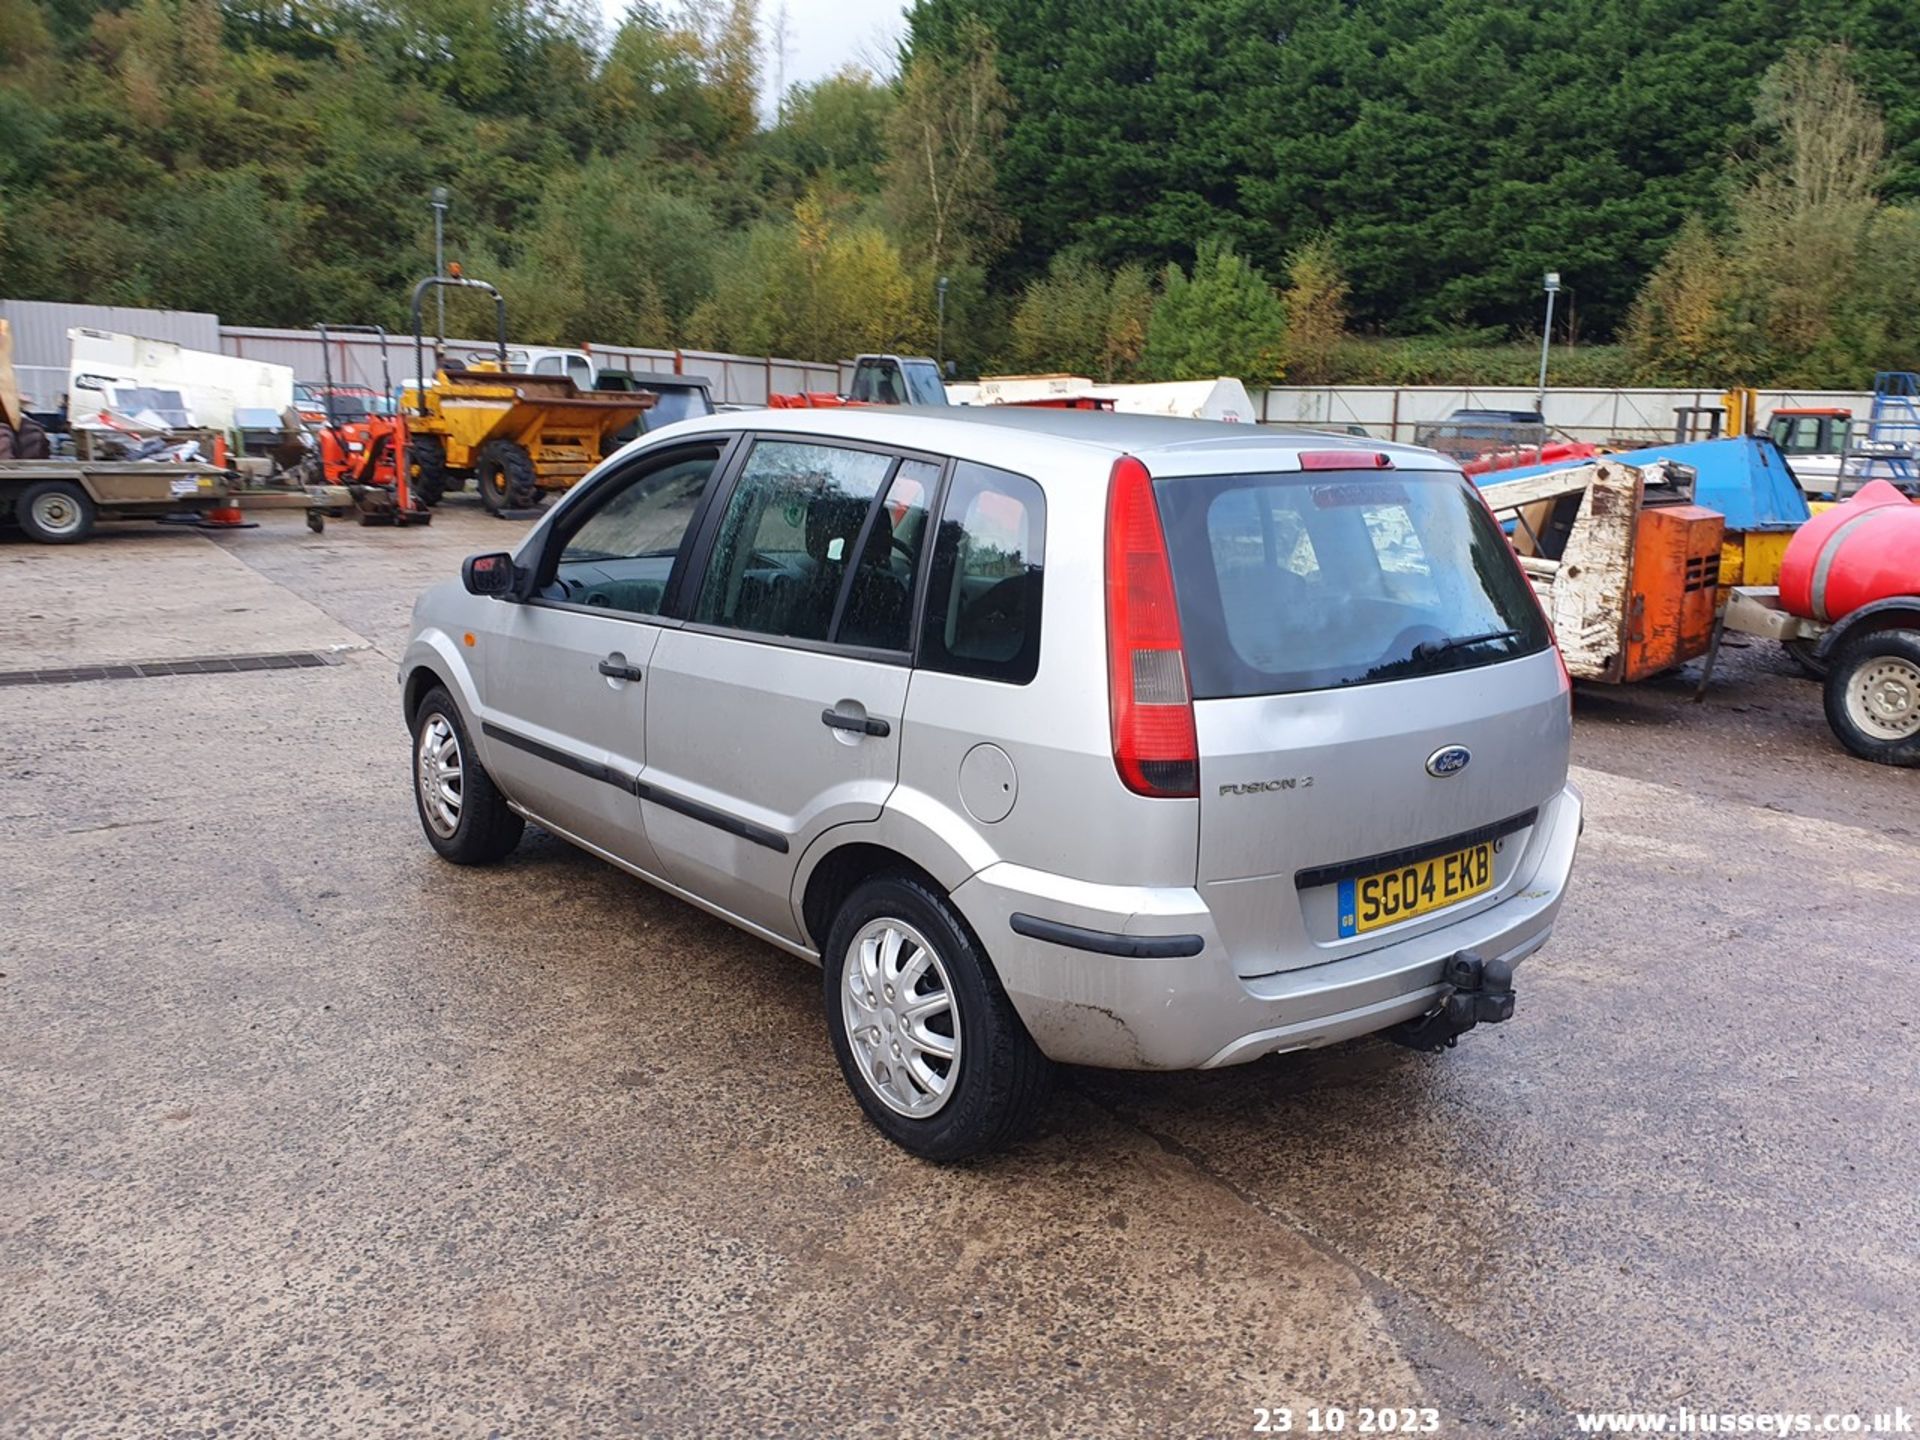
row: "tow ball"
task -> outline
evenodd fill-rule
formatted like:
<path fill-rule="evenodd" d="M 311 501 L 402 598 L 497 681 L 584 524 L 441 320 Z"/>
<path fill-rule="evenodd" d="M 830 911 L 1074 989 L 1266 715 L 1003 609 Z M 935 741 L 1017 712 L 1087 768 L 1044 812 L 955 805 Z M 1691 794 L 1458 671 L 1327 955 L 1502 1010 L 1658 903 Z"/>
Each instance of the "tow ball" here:
<path fill-rule="evenodd" d="M 1514 1011 L 1513 966 L 1503 959 L 1484 960 L 1464 950 L 1449 958 L 1443 972 L 1443 983 L 1449 988 L 1438 1010 L 1394 1027 L 1386 1033 L 1392 1041 L 1423 1052 L 1436 1053 L 1456 1044 L 1458 1037 L 1481 1023 L 1494 1024 L 1510 1019 Z"/>

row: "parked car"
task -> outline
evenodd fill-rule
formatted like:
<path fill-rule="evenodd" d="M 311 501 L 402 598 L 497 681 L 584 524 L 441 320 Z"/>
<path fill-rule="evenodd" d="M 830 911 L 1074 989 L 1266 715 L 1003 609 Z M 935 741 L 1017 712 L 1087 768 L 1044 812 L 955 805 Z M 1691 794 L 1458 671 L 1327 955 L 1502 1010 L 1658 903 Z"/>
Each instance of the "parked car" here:
<path fill-rule="evenodd" d="M 1458 462 L 1471 462 L 1492 454 L 1545 446 L 1550 434 L 1541 412 L 1513 409 L 1457 408 L 1444 420 L 1416 425 L 1414 436 L 1417 445 L 1438 451 Z"/>
<path fill-rule="evenodd" d="M 650 391 L 657 397 L 655 404 L 630 424 L 609 437 L 608 454 L 644 433 L 651 433 L 688 419 L 710 416 L 715 413 L 710 382 L 706 376 L 656 372 L 600 370 L 595 378 L 596 388 L 604 392 Z"/>
<path fill-rule="evenodd" d="M 955 408 L 945 414 L 870 409 L 715 415 L 639 441 L 610 459 L 543 518 L 514 553 L 483 554 L 419 599 L 400 672 L 420 817 L 429 844 L 457 864 L 501 860 L 530 821 L 823 968 L 827 1030 L 850 1087 L 877 1127 L 917 1155 L 950 1160 L 1001 1144 L 1035 1112 L 1052 1062 L 1139 1069 L 1214 1068 L 1384 1030 L 1425 1049 L 1512 1013 L 1511 969 L 1548 939 L 1573 862 L 1582 802 L 1568 782 L 1569 680 L 1517 561 L 1473 488 L 1437 454 L 1326 435 L 1096 412 Z"/>

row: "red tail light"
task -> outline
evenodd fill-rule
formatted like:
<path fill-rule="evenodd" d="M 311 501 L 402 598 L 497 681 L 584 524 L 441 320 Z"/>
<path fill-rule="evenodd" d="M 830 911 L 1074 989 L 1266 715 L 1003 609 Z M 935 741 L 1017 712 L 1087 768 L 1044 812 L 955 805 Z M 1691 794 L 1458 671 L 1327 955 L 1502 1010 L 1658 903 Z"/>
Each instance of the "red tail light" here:
<path fill-rule="evenodd" d="M 1149 473 L 1139 460 L 1128 456 L 1116 462 L 1110 478 L 1106 538 L 1106 590 L 1110 704 L 1114 757 L 1119 776 L 1131 791 L 1152 797 L 1184 797 L 1198 794 L 1198 761 L 1196 732 L 1169 556 Z"/>

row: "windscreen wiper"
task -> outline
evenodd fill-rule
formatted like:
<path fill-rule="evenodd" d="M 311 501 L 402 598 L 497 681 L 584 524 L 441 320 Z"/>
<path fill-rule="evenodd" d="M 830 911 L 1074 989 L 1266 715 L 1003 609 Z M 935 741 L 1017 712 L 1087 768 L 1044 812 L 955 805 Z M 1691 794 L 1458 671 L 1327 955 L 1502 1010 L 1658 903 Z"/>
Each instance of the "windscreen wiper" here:
<path fill-rule="evenodd" d="M 1476 645 L 1517 638 L 1519 631 L 1509 628 L 1437 640 L 1419 642 L 1412 648 L 1411 659 L 1426 660 L 1454 650 Z"/>

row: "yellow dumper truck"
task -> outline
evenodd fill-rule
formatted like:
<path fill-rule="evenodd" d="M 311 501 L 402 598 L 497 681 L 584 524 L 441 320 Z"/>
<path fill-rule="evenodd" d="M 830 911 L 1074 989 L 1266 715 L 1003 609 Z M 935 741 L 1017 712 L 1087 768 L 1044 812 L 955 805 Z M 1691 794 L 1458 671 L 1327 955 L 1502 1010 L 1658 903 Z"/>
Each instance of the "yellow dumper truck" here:
<path fill-rule="evenodd" d="M 415 286 L 412 301 L 417 377 L 400 397 L 408 421 L 410 477 L 413 493 L 430 506 L 471 477 L 487 510 L 501 514 L 537 509 L 544 492 L 566 490 L 601 460 L 607 439 L 633 422 L 658 400 L 649 391 L 611 392 L 581 390 L 565 376 L 516 373 L 508 369 L 504 300 L 492 284 L 462 277 L 455 266 L 453 274 L 425 278 Z M 428 290 L 438 287 L 476 289 L 492 296 L 496 313 L 497 359 L 450 367 L 437 360 L 429 380 L 422 328 L 422 303 Z"/>

